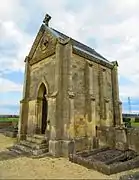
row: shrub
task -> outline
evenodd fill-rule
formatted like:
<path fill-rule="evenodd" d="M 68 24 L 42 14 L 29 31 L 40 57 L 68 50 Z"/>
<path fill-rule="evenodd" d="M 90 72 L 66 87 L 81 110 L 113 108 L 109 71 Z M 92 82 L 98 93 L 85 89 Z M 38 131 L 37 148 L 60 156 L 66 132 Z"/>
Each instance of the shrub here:
<path fill-rule="evenodd" d="M 126 123 L 131 122 L 131 118 L 125 118 L 124 116 L 123 121 L 124 122 Z"/>
<path fill-rule="evenodd" d="M 139 121 L 139 117 L 136 117 L 135 119 L 135 123 L 136 121 L 138 124 Z"/>
<path fill-rule="evenodd" d="M 125 122 L 125 127 L 130 128 L 132 127 L 131 122 L 132 121 L 128 122 Z"/>

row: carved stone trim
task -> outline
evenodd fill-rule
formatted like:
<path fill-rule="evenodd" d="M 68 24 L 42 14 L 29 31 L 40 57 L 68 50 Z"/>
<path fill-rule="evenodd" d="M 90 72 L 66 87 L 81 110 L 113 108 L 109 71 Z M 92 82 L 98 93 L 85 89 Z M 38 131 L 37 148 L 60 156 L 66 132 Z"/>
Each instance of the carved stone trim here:
<path fill-rule="evenodd" d="M 70 91 L 68 91 L 69 98 L 72 98 L 72 100 L 75 96 L 74 92 Z"/>
<path fill-rule="evenodd" d="M 56 91 L 51 94 L 46 97 L 50 98 L 56 98 L 58 94 L 58 91 Z"/>
<path fill-rule="evenodd" d="M 71 38 L 64 39 L 60 38 L 57 39 L 59 43 L 65 45 L 69 42 L 70 42 Z"/>
<path fill-rule="evenodd" d="M 37 46 L 38 46 L 40 40 L 45 30 L 45 28 L 43 24 L 42 24 L 38 33 L 35 39 L 31 49 L 28 56 L 31 58 L 32 58 Z"/>
<path fill-rule="evenodd" d="M 58 91 L 56 91 L 51 94 L 49 94 L 45 95 L 46 100 L 50 100 L 48 99 L 51 98 L 55 99 L 57 97 L 58 93 Z"/>
<path fill-rule="evenodd" d="M 91 55 L 86 54 L 86 53 L 81 51 L 74 48 L 73 49 L 73 53 L 78 55 L 82 57 L 97 63 L 105 66 L 111 69 L 113 68 L 113 65 L 110 64 L 101 60 L 97 59 L 96 58 L 91 56 Z"/>
<path fill-rule="evenodd" d="M 113 65 L 118 67 L 118 62 L 116 61 L 111 62 L 113 63 Z"/>
<path fill-rule="evenodd" d="M 118 100 L 116 100 L 113 102 L 117 105 L 122 105 L 122 102 Z"/>
<path fill-rule="evenodd" d="M 50 19 L 51 21 L 51 16 L 48 14 L 46 14 L 44 19 L 43 22 L 47 27 L 49 24 Z"/>
<path fill-rule="evenodd" d="M 94 95 L 92 94 L 90 94 L 90 99 L 93 101 L 97 100 L 96 99 Z"/>
<path fill-rule="evenodd" d="M 29 62 L 30 61 L 30 57 L 28 56 L 26 56 L 24 62 Z"/>
<path fill-rule="evenodd" d="M 108 103 L 110 102 L 110 99 L 108 98 L 104 98 L 105 102 Z"/>
<path fill-rule="evenodd" d="M 26 103 L 30 101 L 29 97 L 28 99 L 24 99 L 20 100 L 20 103 Z"/>
<path fill-rule="evenodd" d="M 93 63 L 89 62 L 88 63 L 89 67 L 93 67 Z"/>
<path fill-rule="evenodd" d="M 29 62 L 31 63 L 29 64 L 32 65 L 39 62 L 40 61 L 46 58 L 55 54 L 55 48 L 50 49 L 52 50 L 47 51 L 47 53 L 42 54 L 38 57 L 36 57 L 32 59 L 31 58 Z"/>
<path fill-rule="evenodd" d="M 119 105 L 122 105 L 122 101 L 119 101 Z"/>
<path fill-rule="evenodd" d="M 127 128 L 126 129 L 125 124 L 122 124 L 115 126 L 115 129 L 118 130 L 126 130 Z"/>

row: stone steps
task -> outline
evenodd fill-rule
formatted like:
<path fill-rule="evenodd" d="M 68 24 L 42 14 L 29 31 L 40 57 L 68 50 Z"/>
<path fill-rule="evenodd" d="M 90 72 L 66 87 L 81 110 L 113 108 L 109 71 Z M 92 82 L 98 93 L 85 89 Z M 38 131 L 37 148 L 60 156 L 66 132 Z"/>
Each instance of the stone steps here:
<path fill-rule="evenodd" d="M 29 147 L 23 145 L 19 143 L 20 144 L 16 144 L 13 146 L 13 150 L 17 150 L 16 151 L 18 150 L 22 152 L 24 152 L 28 154 L 31 154 L 32 149 Z"/>
<path fill-rule="evenodd" d="M 31 147 L 33 149 L 41 149 L 49 147 L 48 146 L 48 144 L 47 143 L 43 143 L 42 145 L 42 143 L 40 144 L 29 141 L 27 141 L 23 140 L 25 141 L 20 141 L 20 144 L 26 146 L 27 147 Z"/>
<path fill-rule="evenodd" d="M 27 136 L 27 140 L 26 138 L 27 141 L 35 143 L 40 144 L 46 143 L 46 139 L 42 136 L 38 135 L 33 135 L 35 136 Z"/>
<path fill-rule="evenodd" d="M 13 147 L 8 148 L 12 154 L 17 156 L 18 155 L 28 155 L 26 153 L 17 147 L 13 146 Z"/>
<path fill-rule="evenodd" d="M 11 148 L 10 147 L 10 151 L 17 153 L 19 155 L 23 154 L 24 155 L 34 156 L 35 157 L 42 156 L 48 153 L 48 143 L 44 137 L 44 136 L 39 135 L 36 135 L 32 136 L 27 136 L 27 140 L 23 140 L 16 144 Z"/>

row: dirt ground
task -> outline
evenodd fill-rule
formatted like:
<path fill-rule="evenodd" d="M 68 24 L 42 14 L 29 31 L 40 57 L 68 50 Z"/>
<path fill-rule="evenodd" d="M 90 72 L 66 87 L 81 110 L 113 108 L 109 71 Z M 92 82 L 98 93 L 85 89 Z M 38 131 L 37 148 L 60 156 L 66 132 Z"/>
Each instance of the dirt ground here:
<path fill-rule="evenodd" d="M 59 179 L 57 178 L 65 179 L 119 179 L 120 175 L 129 173 L 137 170 L 137 169 L 130 171 L 117 174 L 109 176 L 105 175 L 93 170 L 89 170 L 86 168 L 76 164 L 69 162 L 68 159 L 64 158 L 53 158 L 47 157 L 39 159 L 33 159 L 25 157 L 11 158 L 7 159 L 6 161 L 3 157 L 3 159 L 0 157 L 0 179 Z M 14 142 L 15 140 L 11 138 L 6 137 L 1 134 L 0 133 L 0 156 L 2 156 L 1 154 L 4 150 L 5 152 L 7 147 L 11 146 Z"/>

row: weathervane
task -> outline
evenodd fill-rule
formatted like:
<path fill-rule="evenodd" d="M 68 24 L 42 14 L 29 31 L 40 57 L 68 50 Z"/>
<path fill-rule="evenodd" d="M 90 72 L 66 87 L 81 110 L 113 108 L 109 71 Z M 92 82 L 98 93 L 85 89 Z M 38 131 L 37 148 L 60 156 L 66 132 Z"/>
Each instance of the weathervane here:
<path fill-rule="evenodd" d="M 49 14 L 48 14 L 46 14 L 44 19 L 43 22 L 47 27 L 49 22 L 50 21 L 51 17 Z"/>

